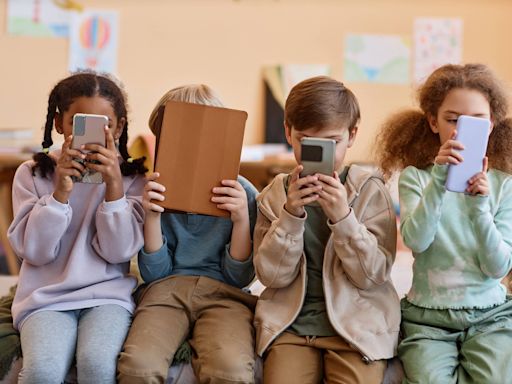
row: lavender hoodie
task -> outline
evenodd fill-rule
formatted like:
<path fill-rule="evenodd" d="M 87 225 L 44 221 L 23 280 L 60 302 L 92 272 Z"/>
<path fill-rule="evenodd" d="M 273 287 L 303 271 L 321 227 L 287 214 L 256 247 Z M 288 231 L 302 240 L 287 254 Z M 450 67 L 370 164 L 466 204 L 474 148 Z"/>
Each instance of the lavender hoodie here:
<path fill-rule="evenodd" d="M 134 305 L 131 294 L 136 284 L 136 278 L 128 275 L 130 258 L 143 246 L 143 228 L 144 214 L 142 203 L 144 180 L 142 176 L 123 176 L 125 196 L 117 201 L 104 202 L 105 184 L 93 184 L 75 183 L 68 204 L 62 204 L 53 198 L 54 180 L 32 175 L 33 160 L 21 164 L 16 172 L 13 184 L 13 201 L 14 219 L 8 230 L 8 238 L 16 254 L 22 261 L 18 285 L 12 308 L 14 327 L 20 329 L 28 316 L 42 310 L 54 310 L 61 311 L 86 308 L 107 304 L 118 304 L 133 313 Z"/>

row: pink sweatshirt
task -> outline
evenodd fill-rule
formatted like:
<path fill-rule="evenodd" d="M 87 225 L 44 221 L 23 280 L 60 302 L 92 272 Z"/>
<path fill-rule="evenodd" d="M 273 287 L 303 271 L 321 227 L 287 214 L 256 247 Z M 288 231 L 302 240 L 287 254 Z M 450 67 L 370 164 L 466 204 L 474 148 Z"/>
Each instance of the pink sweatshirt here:
<path fill-rule="evenodd" d="M 132 312 L 135 306 L 130 294 L 136 285 L 136 278 L 128 275 L 130 258 L 143 246 L 143 228 L 144 214 L 142 203 L 144 180 L 142 176 L 123 176 L 125 196 L 117 201 L 104 202 L 105 184 L 91 184 L 75 183 L 68 204 L 62 204 L 53 198 L 54 180 L 32 175 L 33 160 L 20 165 L 15 175 L 13 186 L 13 201 L 14 219 L 8 231 L 9 240 L 15 252 L 22 261 L 18 285 L 12 308 L 14 327 L 20 329 L 25 319 L 33 313 L 43 310 L 69 310 L 85 308 L 106 304 L 118 304 Z"/>

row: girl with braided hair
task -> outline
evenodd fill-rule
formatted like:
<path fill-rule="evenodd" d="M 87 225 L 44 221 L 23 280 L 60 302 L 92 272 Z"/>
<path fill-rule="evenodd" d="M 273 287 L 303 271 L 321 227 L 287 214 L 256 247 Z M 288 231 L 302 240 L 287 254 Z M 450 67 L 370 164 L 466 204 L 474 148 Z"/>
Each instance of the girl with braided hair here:
<path fill-rule="evenodd" d="M 12 306 L 13 324 L 20 332 L 23 357 L 23 367 L 19 375 L 19 383 L 59 383 L 63 381 L 71 365 L 76 361 L 79 383 L 115 383 L 116 361 L 129 327 L 134 306 L 131 294 L 136 284 L 136 278 L 128 274 L 130 258 L 143 246 L 144 211 L 142 204 L 145 170 L 142 159 L 131 159 L 126 148 L 128 123 L 125 94 L 117 83 L 105 75 L 88 72 L 74 74 L 60 81 L 50 92 L 42 152 L 18 167 L 13 184 L 13 203 L 14 219 L 8 231 L 9 240 L 18 257 L 22 260 L 18 286 Z M 106 146 L 87 144 L 84 152 L 71 148 L 73 116 L 78 113 L 106 115 L 110 124 L 105 128 Z M 83 174 L 89 168 L 102 174 L 104 182 L 100 184 L 75 183 L 71 177 Z M 53 126 L 65 139 L 61 150 L 51 151 Z"/>

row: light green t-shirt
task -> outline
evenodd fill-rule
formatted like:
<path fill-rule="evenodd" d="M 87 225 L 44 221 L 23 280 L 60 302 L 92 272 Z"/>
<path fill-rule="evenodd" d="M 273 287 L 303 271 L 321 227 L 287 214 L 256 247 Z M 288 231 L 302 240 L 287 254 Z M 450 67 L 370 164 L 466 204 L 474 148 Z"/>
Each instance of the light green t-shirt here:
<path fill-rule="evenodd" d="M 411 289 L 407 295 L 407 301 L 421 307 L 439 309 L 487 308 L 503 303 L 506 296 L 506 288 L 499 282 L 512 268 L 512 176 L 496 170 L 490 170 L 487 175 L 490 192 L 488 196 L 474 196 L 447 191 L 444 186 L 447 174 L 447 166 L 435 165 L 425 169 L 407 167 L 400 176 L 399 181 L 401 232 L 405 244 L 412 249 L 415 260 L 413 267 L 413 281 Z"/>

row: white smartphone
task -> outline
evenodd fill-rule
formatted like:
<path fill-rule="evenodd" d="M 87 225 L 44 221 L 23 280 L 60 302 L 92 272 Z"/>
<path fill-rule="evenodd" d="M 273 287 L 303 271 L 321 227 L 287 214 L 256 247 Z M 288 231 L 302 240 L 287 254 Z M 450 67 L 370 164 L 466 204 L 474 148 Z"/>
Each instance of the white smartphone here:
<path fill-rule="evenodd" d="M 455 139 L 464 145 L 464 150 L 459 151 L 464 160 L 460 163 L 456 165 L 450 163 L 446 182 L 446 189 L 455 192 L 465 192 L 468 185 L 468 180 L 483 169 L 483 160 L 486 154 L 491 122 L 487 119 L 463 115 L 458 118 L 456 127 L 457 133 Z"/>
<path fill-rule="evenodd" d="M 302 177 L 313 174 L 318 173 L 324 174 L 329 176 L 333 176 L 335 163 L 335 152 L 336 144 L 335 140 L 329 139 L 307 137 L 302 139 L 301 140 L 301 162 L 303 169 L 300 175 Z"/>
<path fill-rule="evenodd" d="M 71 145 L 71 148 L 80 150 L 83 152 L 88 152 L 81 149 L 81 146 L 87 144 L 98 144 L 104 146 L 106 145 L 105 126 L 108 126 L 108 117 L 103 115 L 85 114 L 75 114 L 73 117 L 73 128 L 72 133 L 73 137 Z M 86 170 L 82 176 L 83 177 L 73 177 L 73 182 L 92 183 L 102 183 L 103 179 L 101 173 L 86 168 Z M 83 164 L 85 164 L 83 160 L 75 157 L 75 160 Z"/>

